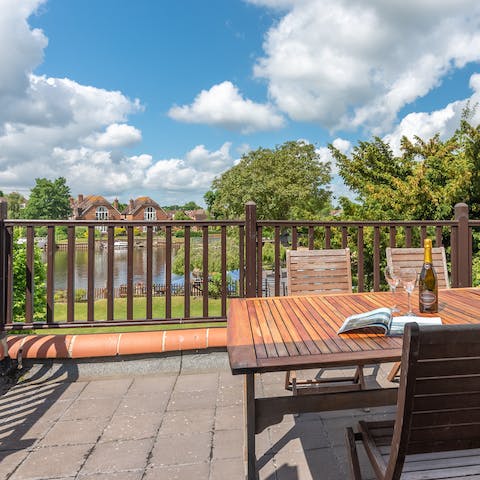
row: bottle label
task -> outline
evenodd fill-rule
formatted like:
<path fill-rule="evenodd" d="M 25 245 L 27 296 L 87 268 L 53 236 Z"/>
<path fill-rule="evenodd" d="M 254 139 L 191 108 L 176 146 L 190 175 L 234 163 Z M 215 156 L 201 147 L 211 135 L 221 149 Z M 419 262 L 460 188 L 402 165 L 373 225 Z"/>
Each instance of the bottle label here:
<path fill-rule="evenodd" d="M 434 305 L 436 300 L 436 296 L 433 292 L 428 290 L 424 290 L 420 295 L 420 299 L 421 305 L 422 303 L 424 307 L 428 308 Z"/>

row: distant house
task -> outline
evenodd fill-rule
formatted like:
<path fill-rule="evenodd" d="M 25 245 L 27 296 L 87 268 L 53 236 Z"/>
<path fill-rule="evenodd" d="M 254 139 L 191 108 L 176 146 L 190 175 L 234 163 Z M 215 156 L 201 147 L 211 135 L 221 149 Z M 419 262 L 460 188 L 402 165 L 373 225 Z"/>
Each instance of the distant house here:
<path fill-rule="evenodd" d="M 125 220 L 133 220 L 154 221 L 169 220 L 169 217 L 159 204 L 146 195 L 133 200 L 131 199 L 126 209 L 122 213 Z"/>
<path fill-rule="evenodd" d="M 207 215 L 205 210 L 203 209 L 198 209 L 194 210 L 188 210 L 184 212 L 189 218 L 195 221 L 203 221 L 207 220 Z"/>
<path fill-rule="evenodd" d="M 77 200 L 71 198 L 70 201 L 72 209 L 72 213 L 71 220 L 95 220 L 99 221 L 106 220 L 122 220 L 122 216 L 118 209 L 118 200 L 115 200 L 112 204 L 102 196 L 98 195 L 89 195 L 84 197 L 82 194 L 79 194 Z M 106 231 L 106 227 L 100 227 L 102 231 Z"/>

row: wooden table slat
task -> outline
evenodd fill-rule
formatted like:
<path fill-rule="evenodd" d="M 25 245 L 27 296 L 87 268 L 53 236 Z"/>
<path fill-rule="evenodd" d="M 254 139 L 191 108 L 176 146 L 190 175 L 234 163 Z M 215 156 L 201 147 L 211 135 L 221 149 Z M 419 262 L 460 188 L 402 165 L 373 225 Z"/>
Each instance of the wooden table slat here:
<path fill-rule="evenodd" d="M 266 317 L 262 307 L 262 302 L 254 302 L 253 303 L 257 317 L 258 322 L 262 337 L 263 344 L 268 357 L 278 357 L 277 346 L 271 331 L 270 325 Z"/>
<path fill-rule="evenodd" d="M 277 308 L 276 304 L 272 303 L 267 304 L 263 303 L 264 308 L 269 308 L 272 318 L 275 323 L 277 329 L 281 336 L 283 342 L 288 353 L 288 356 L 297 356 L 299 353 L 296 343 L 294 341 L 291 333 L 287 327 L 285 320 Z"/>
<path fill-rule="evenodd" d="M 274 342 L 278 356 L 283 357 L 288 357 L 290 354 L 286 346 L 284 336 L 283 338 L 282 332 L 287 334 L 288 339 L 288 332 L 284 332 L 281 328 L 283 323 L 277 324 L 276 320 L 268 304 L 261 302 L 258 308 L 262 309 L 263 315 L 265 319 L 270 330 L 271 336 Z"/>
<path fill-rule="evenodd" d="M 320 353 L 320 351 L 315 343 L 312 339 L 310 335 L 308 330 L 308 326 L 304 321 L 304 315 L 300 314 L 295 309 L 295 305 L 291 301 L 283 301 L 291 297 L 282 297 L 279 301 L 284 309 L 308 350 L 309 354 L 316 354 Z"/>
<path fill-rule="evenodd" d="M 268 356 L 267 353 L 262 335 L 260 324 L 259 324 L 254 303 L 251 301 L 246 303 L 246 305 L 250 321 L 248 322 L 244 319 L 243 319 L 250 327 L 251 337 L 249 337 L 253 339 L 253 344 L 256 354 L 257 358 L 265 358 Z"/>
<path fill-rule="evenodd" d="M 283 304 L 279 300 L 281 299 L 278 297 L 271 297 L 273 302 L 269 302 L 278 312 L 284 322 L 287 329 L 292 340 L 297 348 L 300 355 L 309 355 L 310 353 L 309 349 L 305 344 L 300 334 L 297 329 L 297 326 L 293 323 L 291 318 L 285 310 Z"/>
<path fill-rule="evenodd" d="M 230 347 L 229 352 L 229 358 L 230 364 L 236 368 L 253 368 L 257 365 L 257 361 L 249 323 L 247 320 L 248 316 L 247 307 L 246 303 L 240 299 L 231 299 L 231 308 L 229 314 L 229 326 L 227 330 L 227 343 Z"/>

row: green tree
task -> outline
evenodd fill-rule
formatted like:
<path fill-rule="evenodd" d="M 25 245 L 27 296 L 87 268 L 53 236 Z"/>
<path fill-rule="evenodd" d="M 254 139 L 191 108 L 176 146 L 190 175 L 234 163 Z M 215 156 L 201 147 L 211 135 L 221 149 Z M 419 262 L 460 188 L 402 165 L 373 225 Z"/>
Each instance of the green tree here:
<path fill-rule="evenodd" d="M 351 157 L 347 156 L 331 145 L 329 147 L 339 167 L 339 173 L 346 184 L 357 196 L 356 204 L 343 197 L 340 202 L 346 218 L 384 220 L 405 219 L 449 219 L 452 215 L 454 205 L 460 201 L 467 201 L 472 174 L 469 163 L 460 147 L 457 134 L 444 142 L 436 135 L 427 142 L 416 136 L 412 142 L 405 137 L 401 140 L 401 153 L 398 157 L 394 155 L 389 145 L 377 137 L 372 142 L 361 142 L 354 148 Z"/>
<path fill-rule="evenodd" d="M 201 208 L 196 202 L 192 201 L 190 201 L 186 203 L 181 207 L 184 210 L 197 210 Z"/>
<path fill-rule="evenodd" d="M 174 205 L 163 206 L 162 208 L 169 211 L 174 210 L 193 210 L 200 209 L 201 207 L 193 201 L 189 201 L 183 205 L 173 204 Z"/>
<path fill-rule="evenodd" d="M 70 189 L 66 184 L 66 179 L 62 176 L 53 181 L 43 178 L 37 178 L 35 187 L 31 191 L 30 197 L 25 212 L 25 218 L 38 219 L 49 219 L 53 220 L 60 219 L 67 219 L 71 213 L 70 198 Z"/>
<path fill-rule="evenodd" d="M 183 210 L 180 210 L 175 212 L 174 217 L 175 220 L 191 220 L 191 218 L 187 216 Z"/>
<path fill-rule="evenodd" d="M 26 290 L 26 280 L 27 266 L 26 243 L 18 243 L 18 239 L 22 229 L 16 229 L 14 234 L 13 253 L 13 276 L 14 280 L 13 287 L 13 317 L 14 321 L 21 322 L 25 322 Z M 33 297 L 34 321 L 46 321 L 46 267 L 42 260 L 42 251 L 35 245 L 34 250 L 34 295 Z"/>
<path fill-rule="evenodd" d="M 480 219 L 480 124 L 475 127 L 470 124 L 467 120 L 469 115 L 472 111 L 467 109 L 461 122 L 461 126 L 456 135 L 459 147 L 459 151 L 463 154 L 470 173 L 468 188 L 464 201 L 469 205 L 471 218 Z"/>
<path fill-rule="evenodd" d="M 14 219 L 18 219 L 22 217 L 22 210 L 26 202 L 26 199 L 20 193 L 16 192 L 12 192 L 7 195 L 8 209 L 8 218 Z"/>
<path fill-rule="evenodd" d="M 325 209 L 330 206 L 330 192 L 325 188 L 330 180 L 330 163 L 321 163 L 314 145 L 299 141 L 290 141 L 272 150 L 263 148 L 245 154 L 239 163 L 214 180 L 210 190 L 204 197 L 211 214 L 216 218 L 230 218 L 243 216 L 245 202 L 252 200 L 257 204 L 257 214 L 259 219 L 309 219 L 320 218 Z"/>

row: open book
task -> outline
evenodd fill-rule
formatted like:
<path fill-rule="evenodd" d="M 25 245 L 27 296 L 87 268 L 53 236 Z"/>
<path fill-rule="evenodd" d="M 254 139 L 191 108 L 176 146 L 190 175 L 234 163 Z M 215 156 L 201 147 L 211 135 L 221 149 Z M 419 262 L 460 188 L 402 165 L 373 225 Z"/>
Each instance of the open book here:
<path fill-rule="evenodd" d="M 387 335 L 402 335 L 403 333 L 405 324 L 415 322 L 421 325 L 437 325 L 442 324 L 441 317 L 398 316 L 393 317 L 390 308 L 380 308 L 371 311 L 359 314 L 355 314 L 347 317 L 342 326 L 337 333 L 344 333 L 352 331 L 363 331 L 371 333 L 383 333 Z"/>

